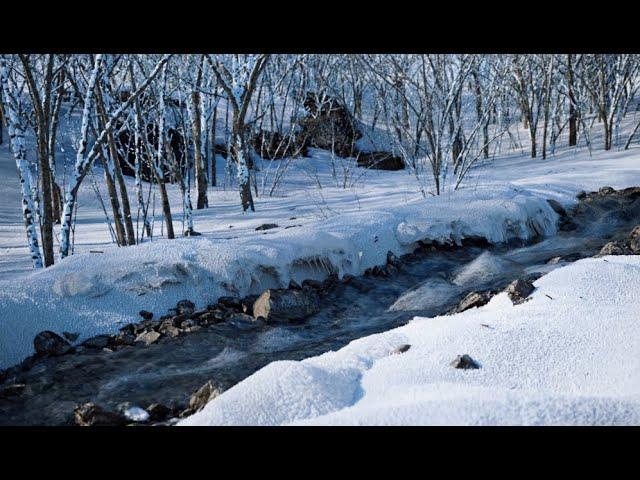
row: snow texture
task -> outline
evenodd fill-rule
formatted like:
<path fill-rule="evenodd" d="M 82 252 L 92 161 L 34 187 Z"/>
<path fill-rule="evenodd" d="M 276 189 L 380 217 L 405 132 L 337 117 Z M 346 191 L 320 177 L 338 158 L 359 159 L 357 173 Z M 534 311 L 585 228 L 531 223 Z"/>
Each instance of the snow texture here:
<path fill-rule="evenodd" d="M 528 302 L 514 306 L 503 292 L 485 306 L 451 316 L 419 318 L 400 328 L 356 340 L 340 350 L 298 362 L 282 361 L 270 364 L 216 398 L 201 411 L 182 421 L 181 425 L 578 425 L 628 425 L 640 423 L 640 301 L 633 287 L 640 279 L 640 256 L 591 258 L 557 269 L 535 282 L 536 289 Z M 466 352 L 482 366 L 477 370 L 457 370 L 449 364 L 457 356 Z M 390 354 L 401 344 L 410 344 L 411 348 L 403 354 Z"/>

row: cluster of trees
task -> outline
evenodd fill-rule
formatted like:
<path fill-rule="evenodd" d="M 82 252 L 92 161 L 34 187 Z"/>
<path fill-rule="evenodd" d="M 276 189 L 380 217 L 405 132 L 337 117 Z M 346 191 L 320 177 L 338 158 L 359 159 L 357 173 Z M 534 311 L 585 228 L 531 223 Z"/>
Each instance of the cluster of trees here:
<path fill-rule="evenodd" d="M 224 151 L 230 168 L 235 170 L 242 211 L 252 212 L 258 188 L 256 163 L 261 161 L 250 141 L 257 134 L 288 143 L 294 139 L 310 92 L 319 101 L 334 99 L 349 111 L 360 131 L 380 148 L 401 156 L 423 195 L 439 194 L 449 185 L 457 188 L 473 165 L 502 151 L 505 141 L 513 147 L 518 126 L 528 131 L 531 157 L 548 157 L 560 142 L 592 148 L 591 134 L 594 123 L 602 127 L 604 149 L 628 148 L 640 127 L 640 122 L 626 139 L 620 139 L 620 123 L 634 103 L 640 64 L 637 54 L 548 54 L 523 55 L 427 54 L 272 55 L 264 54 L 128 55 L 17 54 L 0 56 L 0 112 L 19 174 L 26 231 L 34 267 L 50 266 L 55 262 L 54 242 L 56 234 L 60 259 L 73 253 L 73 233 L 80 187 L 89 175 L 96 189 L 93 166 L 100 165 L 111 206 L 102 205 L 113 238 L 120 246 L 134 245 L 153 235 L 149 214 L 151 188 L 159 192 L 166 236 L 175 237 L 166 182 L 175 181 L 181 188 L 186 236 L 195 234 L 192 216 L 192 186 L 197 209 L 208 208 L 207 187 L 216 184 L 216 153 Z M 288 161 L 278 163 L 269 189 L 263 174 L 263 190 L 272 194 L 286 172 Z M 75 158 L 61 179 L 59 154 L 68 143 L 73 146 Z M 135 205 L 131 204 L 122 164 L 135 174 Z M 219 131 L 219 111 L 224 111 L 224 131 Z M 215 139 L 224 137 L 223 146 Z"/>

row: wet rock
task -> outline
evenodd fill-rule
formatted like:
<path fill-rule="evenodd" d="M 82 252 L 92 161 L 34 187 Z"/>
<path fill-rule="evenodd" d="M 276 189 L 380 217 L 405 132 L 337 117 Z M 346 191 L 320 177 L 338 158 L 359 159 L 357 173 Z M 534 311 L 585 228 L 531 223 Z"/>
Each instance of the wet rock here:
<path fill-rule="evenodd" d="M 259 295 L 250 295 L 242 299 L 241 306 L 242 313 L 244 313 L 248 315 L 253 316 L 253 306 L 256 300 L 258 299 Z"/>
<path fill-rule="evenodd" d="M 160 333 L 153 331 L 145 332 L 138 335 L 135 340 L 135 343 L 142 343 L 148 346 L 156 342 L 160 339 L 161 335 Z"/>
<path fill-rule="evenodd" d="M 375 152 L 359 152 L 357 155 L 357 165 L 364 168 L 394 171 L 405 169 L 405 164 L 402 158 L 388 152 L 379 151 Z"/>
<path fill-rule="evenodd" d="M 217 389 L 215 389 L 211 380 L 206 383 L 199 389 L 191 395 L 189 402 L 189 409 L 195 412 L 200 410 L 205 407 L 207 403 L 215 398 L 221 394 Z"/>
<path fill-rule="evenodd" d="M 12 385 L 0 386 L 0 399 L 6 399 L 12 397 L 16 397 L 20 395 L 24 392 L 26 388 L 26 384 L 10 384 Z"/>
<path fill-rule="evenodd" d="M 55 356 L 62 355 L 69 352 L 71 350 L 71 346 L 69 342 L 57 334 L 51 331 L 45 331 L 38 333 L 34 339 L 34 347 L 36 352 L 40 354 Z"/>
<path fill-rule="evenodd" d="M 111 337 L 108 335 L 98 335 L 88 339 L 81 343 L 81 345 L 87 348 L 100 349 L 106 348 L 109 345 Z"/>
<path fill-rule="evenodd" d="M 293 290 L 301 290 L 302 288 L 295 280 L 291 279 L 288 286 L 288 289 Z"/>
<path fill-rule="evenodd" d="M 231 325 L 242 330 L 253 330 L 263 326 L 262 317 L 255 318 L 252 316 L 242 313 L 233 313 L 226 317 L 226 323 Z"/>
<path fill-rule="evenodd" d="M 72 342 L 76 341 L 79 337 L 79 333 L 63 332 L 62 331 L 62 336 L 67 340 L 70 342 Z"/>
<path fill-rule="evenodd" d="M 391 351 L 391 354 L 400 354 L 404 353 L 410 349 L 411 347 L 412 346 L 408 344 L 404 344 L 397 347 Z"/>
<path fill-rule="evenodd" d="M 576 195 L 576 197 L 578 200 L 582 200 L 586 199 L 587 195 L 587 192 L 583 190 Z"/>
<path fill-rule="evenodd" d="M 242 312 L 242 303 L 240 297 L 230 296 L 223 296 L 218 299 L 218 303 L 224 307 L 237 312 Z"/>
<path fill-rule="evenodd" d="M 137 327 L 133 324 L 127 324 L 119 329 L 121 333 L 134 334 L 135 332 L 135 327 Z"/>
<path fill-rule="evenodd" d="M 604 186 L 599 189 L 598 194 L 602 196 L 614 194 L 616 191 L 616 190 L 609 186 Z"/>
<path fill-rule="evenodd" d="M 210 311 L 198 317 L 198 323 L 202 325 L 211 325 L 223 322 L 224 321 L 224 317 L 222 313 L 218 311 Z"/>
<path fill-rule="evenodd" d="M 563 206 L 557 201 L 552 199 L 547 199 L 547 202 L 556 213 L 561 217 L 566 217 L 567 213 Z"/>
<path fill-rule="evenodd" d="M 400 265 L 401 261 L 392 251 L 388 251 L 387 254 L 387 265 L 392 265 L 396 266 Z"/>
<path fill-rule="evenodd" d="M 185 315 L 187 316 L 193 314 L 195 310 L 195 305 L 194 303 L 190 301 L 185 299 L 178 302 L 175 310 L 178 315 Z"/>
<path fill-rule="evenodd" d="M 631 232 L 629 236 L 629 247 L 634 254 L 640 254 L 640 225 L 637 225 Z"/>
<path fill-rule="evenodd" d="M 265 223 L 255 228 L 256 231 L 262 231 L 277 228 L 280 226 L 274 223 Z"/>
<path fill-rule="evenodd" d="M 307 290 L 283 290 L 267 289 L 255 302 L 253 308 L 253 316 L 256 318 L 262 317 L 269 322 L 275 321 L 290 322 L 303 320 L 309 316 L 318 312 L 319 308 L 318 301 L 316 295 Z"/>
<path fill-rule="evenodd" d="M 93 403 L 89 402 L 78 406 L 74 411 L 75 423 L 80 426 L 122 426 L 128 424 L 128 419 L 120 413 L 109 411 Z"/>
<path fill-rule="evenodd" d="M 451 364 L 454 368 L 459 369 L 479 369 L 480 365 L 473 359 L 467 354 L 458 355 Z"/>
<path fill-rule="evenodd" d="M 609 242 L 603 246 L 598 255 L 598 256 L 611 255 L 630 255 L 634 252 L 624 243 L 619 241 L 613 241 Z"/>
<path fill-rule="evenodd" d="M 139 313 L 140 316 L 145 320 L 152 320 L 154 315 L 153 313 L 145 310 L 141 310 Z"/>
<path fill-rule="evenodd" d="M 484 305 L 488 303 L 493 296 L 491 292 L 471 292 L 466 296 L 462 299 L 453 312 L 458 313 L 468 310 L 472 308 L 476 308 Z"/>
<path fill-rule="evenodd" d="M 316 290 L 321 290 L 323 287 L 323 283 L 319 281 L 311 279 L 305 279 L 302 283 L 302 287 L 304 288 L 305 287 Z"/>
<path fill-rule="evenodd" d="M 134 345 L 136 337 L 134 334 L 126 332 L 121 332 L 114 337 L 113 341 L 114 345 L 119 346 L 129 346 Z"/>
<path fill-rule="evenodd" d="M 617 193 L 631 199 L 639 198 L 640 196 L 640 187 L 636 186 L 637 187 L 629 187 L 618 191 Z"/>
<path fill-rule="evenodd" d="M 507 286 L 505 290 L 508 296 L 511 300 L 514 305 L 519 304 L 524 302 L 535 289 L 533 282 L 529 279 L 517 279 Z"/>
<path fill-rule="evenodd" d="M 165 420 L 169 417 L 174 413 L 172 409 L 162 404 L 156 403 L 152 403 L 154 404 L 149 405 L 146 410 L 149 416 L 149 421 L 161 421 Z"/>

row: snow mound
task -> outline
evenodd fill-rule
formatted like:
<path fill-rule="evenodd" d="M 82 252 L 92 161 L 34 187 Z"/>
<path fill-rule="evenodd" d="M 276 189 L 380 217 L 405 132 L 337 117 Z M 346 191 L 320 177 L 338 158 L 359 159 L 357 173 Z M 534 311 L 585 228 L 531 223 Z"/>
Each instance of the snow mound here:
<path fill-rule="evenodd" d="M 276 362 L 257 372 L 212 401 L 200 412 L 182 421 L 180 425 L 283 425 L 287 424 L 416 425 L 640 425 L 640 298 L 634 290 L 640 279 L 640 256 L 589 258 L 555 270 L 535 282 L 536 288 L 530 300 L 514 307 L 504 293 L 497 295 L 486 306 L 451 316 L 416 318 L 408 325 L 383 333 L 356 340 L 340 350 L 298 362 Z M 481 364 L 479 370 L 459 370 L 449 366 L 455 356 L 466 352 Z M 403 354 L 391 355 L 391 351 L 400 344 L 410 344 L 411 348 Z"/>
<path fill-rule="evenodd" d="M 0 281 L 0 368 L 14 364 L 33 352 L 32 340 L 39 331 L 45 330 L 77 332 L 81 335 L 78 341 L 99 333 L 114 332 L 124 324 L 138 320 L 137 312 L 143 309 L 162 315 L 178 301 L 187 297 L 200 309 L 216 301 L 220 296 L 257 294 L 268 288 L 286 287 L 292 278 L 299 283 L 306 278 L 322 279 L 331 273 L 360 275 L 369 267 L 385 264 L 388 250 L 398 255 L 414 251 L 418 241 L 459 242 L 468 237 L 482 237 L 491 242 L 502 242 L 514 238 L 529 239 L 538 235 L 553 235 L 556 231 L 557 215 L 543 197 L 513 186 L 465 190 L 388 207 L 383 210 L 371 209 L 341 215 L 296 228 L 277 230 L 270 234 L 221 239 L 203 237 L 159 240 L 128 248 L 105 248 L 103 253 L 79 253 L 45 270 L 32 273 L 13 281 Z"/>

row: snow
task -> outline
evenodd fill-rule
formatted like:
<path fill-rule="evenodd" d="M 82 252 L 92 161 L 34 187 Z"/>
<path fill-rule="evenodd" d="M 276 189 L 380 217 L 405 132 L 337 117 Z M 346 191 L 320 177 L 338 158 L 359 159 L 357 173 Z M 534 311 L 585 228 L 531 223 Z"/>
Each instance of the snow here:
<path fill-rule="evenodd" d="M 354 341 L 342 349 L 298 362 L 288 361 L 273 362 L 216 398 L 201 411 L 182 421 L 181 425 L 610 425 L 640 424 L 640 300 L 633 287 L 640 279 L 640 256 L 590 258 L 556 269 L 535 282 L 536 289 L 529 301 L 514 307 L 504 292 L 497 295 L 486 306 L 454 315 L 415 319 L 403 327 Z M 458 370 L 449 365 L 456 355 L 468 354 L 482 365 L 479 370 Z M 406 353 L 391 355 L 392 350 L 404 343 L 412 346 Z"/>
<path fill-rule="evenodd" d="M 33 272 L 26 242 L 16 168 L 6 144 L 0 145 L 0 368 L 6 367 L 33 353 L 32 338 L 44 329 L 80 333 L 79 342 L 95 334 L 114 332 L 125 323 L 139 320 L 138 311 L 145 309 L 161 315 L 183 298 L 189 298 L 201 309 L 223 295 L 245 295 L 309 278 L 321 279 L 331 272 L 359 275 L 371 266 L 384 264 L 389 249 L 398 255 L 412 251 L 418 241 L 460 242 L 465 237 L 482 237 L 493 243 L 555 234 L 557 216 L 545 200 L 552 197 L 566 206 L 576 203 L 575 195 L 581 190 L 594 190 L 606 184 L 618 188 L 640 184 L 640 172 L 637 145 L 626 151 L 595 151 L 591 157 L 585 147 L 560 149 L 547 160 L 527 158 L 527 145 L 472 168 L 461 190 L 446 189 L 442 195 L 422 197 L 410 171 L 389 172 L 359 169 L 352 159 L 335 158 L 328 152 L 311 148 L 312 158 L 291 159 L 285 176 L 272 197 L 268 195 L 276 167 L 289 161 L 262 162 L 258 180 L 260 195 L 255 197 L 256 213 L 242 213 L 234 172 L 227 170 L 220 156 L 217 165 L 219 185 L 208 190 L 210 208 L 193 212 L 194 229 L 204 235 L 168 241 L 164 238 L 159 196 L 155 200 L 154 240 L 134 247 L 118 248 L 113 244 L 88 174 L 80 190 L 74 255 L 45 270 Z M 176 233 L 184 230 L 180 186 L 168 185 Z M 57 179 L 68 179 L 74 158 L 64 158 L 74 152 L 67 148 L 66 153 L 59 153 Z M 136 207 L 134 179 L 126 179 L 134 216 Z M 264 223 L 277 223 L 279 228 L 258 233 L 255 228 Z M 95 178 L 101 177 L 100 167 L 95 166 Z M 347 188 L 341 188 L 345 174 L 348 179 Z M 105 187 L 99 187 L 107 205 Z M 629 127 L 636 120 L 629 116 Z"/>

